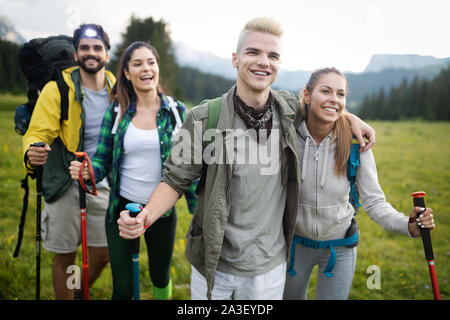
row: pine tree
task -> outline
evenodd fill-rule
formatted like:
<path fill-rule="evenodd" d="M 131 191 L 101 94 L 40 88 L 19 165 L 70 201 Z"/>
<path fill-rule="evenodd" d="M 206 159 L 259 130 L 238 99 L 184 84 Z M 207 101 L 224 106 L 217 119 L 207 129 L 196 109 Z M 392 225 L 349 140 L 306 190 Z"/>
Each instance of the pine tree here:
<path fill-rule="evenodd" d="M 159 70 L 160 68 L 160 83 L 170 91 L 168 92 L 178 98 L 179 98 L 181 91 L 177 83 L 178 72 L 178 68 L 173 50 L 170 36 L 166 22 L 163 20 L 156 21 L 151 17 L 143 19 L 140 19 L 132 15 L 128 26 L 124 34 L 122 32 L 122 42 L 117 46 L 108 68 L 114 72 L 116 72 L 119 63 L 120 57 L 125 50 L 132 42 L 139 41 L 147 42 L 155 47 L 160 57 Z"/>
<path fill-rule="evenodd" d="M 418 118 L 420 115 L 420 107 L 423 103 L 423 100 L 420 94 L 420 82 L 418 76 L 416 75 L 411 83 L 410 87 L 408 89 L 406 105 L 406 109 L 405 109 L 403 114 L 404 118 Z"/>
<path fill-rule="evenodd" d="M 359 109 L 359 115 L 364 119 L 374 119 L 389 120 L 410 119 L 417 118 L 432 121 L 450 121 L 450 116 L 450 66 L 441 70 L 440 74 L 430 81 L 425 79 L 420 79 L 416 76 L 409 86 L 406 77 L 398 87 L 392 87 L 388 93 L 387 98 L 383 87 L 379 90 L 378 94 L 366 95 Z"/>
<path fill-rule="evenodd" d="M 0 91 L 4 91 L 16 93 L 26 93 L 26 80 L 21 70 L 17 56 L 19 48 L 17 44 L 4 40 L 0 40 Z"/>

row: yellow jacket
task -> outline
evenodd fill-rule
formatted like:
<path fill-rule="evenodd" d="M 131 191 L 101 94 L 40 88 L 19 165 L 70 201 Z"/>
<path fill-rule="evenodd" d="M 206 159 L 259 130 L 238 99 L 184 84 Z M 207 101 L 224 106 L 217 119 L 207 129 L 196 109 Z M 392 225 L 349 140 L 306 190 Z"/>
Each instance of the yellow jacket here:
<path fill-rule="evenodd" d="M 44 87 L 38 99 L 33 112 L 28 129 L 23 138 L 23 155 L 26 160 L 25 155 L 31 144 L 38 142 L 43 142 L 48 144 L 53 149 L 49 153 L 49 157 L 46 164 L 43 169 L 43 181 L 44 197 L 47 201 L 55 196 L 47 194 L 46 199 L 46 185 L 50 187 L 50 179 L 55 188 L 64 188 L 70 180 L 70 175 L 63 169 L 66 165 L 68 160 L 75 151 L 79 151 L 83 147 L 84 117 L 84 110 L 82 106 L 84 95 L 81 83 L 79 66 L 66 69 L 62 72 L 63 78 L 69 88 L 68 97 L 69 106 L 68 111 L 68 119 L 60 122 L 61 108 L 61 99 L 58 87 L 55 81 L 48 82 Z M 115 81 L 114 75 L 110 71 L 105 71 L 105 78 L 108 91 L 110 91 Z M 27 171 L 31 171 L 29 162 L 24 164 Z M 64 182 L 57 183 L 54 176 L 63 176 L 58 178 L 58 182 L 63 178 Z M 63 156 L 55 154 L 56 152 L 67 154 Z M 59 167 L 57 173 L 55 165 Z"/>

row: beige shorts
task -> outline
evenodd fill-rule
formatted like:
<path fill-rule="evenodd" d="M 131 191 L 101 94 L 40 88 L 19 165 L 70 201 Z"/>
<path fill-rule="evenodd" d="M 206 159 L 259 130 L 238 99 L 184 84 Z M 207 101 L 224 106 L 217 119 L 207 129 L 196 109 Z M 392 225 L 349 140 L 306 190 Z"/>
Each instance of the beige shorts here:
<path fill-rule="evenodd" d="M 67 253 L 76 252 L 81 243 L 81 218 L 79 202 L 78 184 L 72 183 L 63 196 L 53 203 L 48 203 L 44 201 L 44 208 L 41 223 L 41 235 L 43 242 L 43 246 L 46 250 L 57 253 Z M 105 227 L 105 216 L 107 212 L 109 193 L 109 188 L 107 183 L 102 183 L 97 187 L 98 193 L 97 197 L 86 193 L 86 201 L 87 211 L 86 216 L 87 244 L 91 247 L 107 247 L 107 243 Z"/>

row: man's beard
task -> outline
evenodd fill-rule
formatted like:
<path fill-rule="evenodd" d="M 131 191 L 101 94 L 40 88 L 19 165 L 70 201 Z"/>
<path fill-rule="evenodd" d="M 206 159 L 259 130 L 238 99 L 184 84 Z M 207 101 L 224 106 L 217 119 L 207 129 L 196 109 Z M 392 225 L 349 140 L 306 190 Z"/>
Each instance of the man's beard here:
<path fill-rule="evenodd" d="M 90 74 L 95 74 L 105 66 L 105 62 L 104 61 L 93 56 L 87 56 L 80 60 L 79 63 L 80 67 L 86 72 Z M 93 59 L 98 62 L 98 66 L 93 68 L 89 67 L 86 66 L 85 61 L 89 59 Z"/>

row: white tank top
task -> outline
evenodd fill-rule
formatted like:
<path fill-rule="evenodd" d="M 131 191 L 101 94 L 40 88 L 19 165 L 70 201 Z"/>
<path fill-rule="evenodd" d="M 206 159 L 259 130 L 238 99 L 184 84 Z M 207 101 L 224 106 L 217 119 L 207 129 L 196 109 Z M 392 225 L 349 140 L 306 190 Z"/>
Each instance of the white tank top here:
<path fill-rule="evenodd" d="M 153 191 L 160 182 L 162 175 L 162 168 L 159 137 L 157 129 L 149 130 L 145 130 L 136 128 L 131 121 L 124 136 L 124 150 L 122 160 L 120 167 L 120 195 L 127 199 L 138 203 L 145 204 L 148 200 Z"/>

